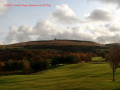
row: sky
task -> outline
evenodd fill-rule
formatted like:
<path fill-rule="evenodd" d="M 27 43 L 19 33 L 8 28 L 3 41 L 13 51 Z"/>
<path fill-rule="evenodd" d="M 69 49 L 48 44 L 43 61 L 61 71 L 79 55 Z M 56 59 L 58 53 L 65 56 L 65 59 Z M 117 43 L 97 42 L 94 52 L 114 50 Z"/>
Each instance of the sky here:
<path fill-rule="evenodd" d="M 120 0 L 0 0 L 0 44 L 10 44 L 14 43 L 31 41 L 42 40 L 52 40 L 56 38 L 58 39 L 79 40 L 95 41 L 94 42 L 105 44 L 108 43 L 120 43 Z M 27 5 L 32 4 L 36 5 L 41 4 L 51 4 L 51 6 L 49 7 L 17 7 L 13 6 L 11 7 L 7 7 L 3 6 L 6 4 L 10 4 L 12 5 L 16 4 L 22 5 L 20 4 L 25 4 Z"/>

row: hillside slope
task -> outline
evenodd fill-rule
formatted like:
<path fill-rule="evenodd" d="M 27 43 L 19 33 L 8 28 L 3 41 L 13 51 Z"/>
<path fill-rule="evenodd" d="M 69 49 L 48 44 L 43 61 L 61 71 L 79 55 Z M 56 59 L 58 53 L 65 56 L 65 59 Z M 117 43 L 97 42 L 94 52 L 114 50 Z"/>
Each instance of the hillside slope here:
<path fill-rule="evenodd" d="M 58 67 L 53 69 L 38 73 L 31 75 L 18 75 L 4 76 L 0 77 L 0 90 L 22 90 L 20 89 L 25 90 L 103 90 L 119 90 L 120 88 L 120 83 L 119 70 L 116 71 L 116 82 L 112 82 L 112 70 L 109 64 L 108 63 L 104 64 L 94 64 L 85 63 L 81 64 L 75 64 Z"/>
<path fill-rule="evenodd" d="M 32 41 L 19 43 L 13 44 L 10 45 L 15 46 L 22 46 L 31 45 L 29 46 L 37 45 L 35 46 L 40 45 L 69 45 L 74 46 L 72 45 L 81 46 L 102 46 L 104 45 L 100 44 L 94 42 L 88 41 L 84 41 L 70 40 L 47 40 L 49 41 L 45 40 L 47 41 Z"/>
<path fill-rule="evenodd" d="M 85 41 L 71 40 L 45 40 L 43 41 L 34 41 L 24 42 L 8 45 L 8 47 L 12 48 L 10 47 L 14 48 L 12 47 L 18 47 L 22 48 L 20 47 L 27 49 L 32 49 L 37 50 L 42 49 L 46 50 L 44 49 L 49 49 L 54 50 L 52 49 L 65 51 L 78 52 L 96 52 L 96 50 L 98 50 L 103 49 L 103 50 L 107 48 L 102 44 L 97 43 L 95 42 L 89 41 Z"/>

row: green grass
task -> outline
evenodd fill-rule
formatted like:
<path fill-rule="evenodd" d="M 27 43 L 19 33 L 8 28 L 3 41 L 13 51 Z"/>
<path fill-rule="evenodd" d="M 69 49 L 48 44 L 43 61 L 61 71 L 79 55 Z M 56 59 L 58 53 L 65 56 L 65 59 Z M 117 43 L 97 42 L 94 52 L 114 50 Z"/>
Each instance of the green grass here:
<path fill-rule="evenodd" d="M 92 60 L 92 62 L 104 62 L 105 60 L 105 58 L 101 57 L 93 57 Z"/>
<path fill-rule="evenodd" d="M 105 63 L 106 64 L 96 64 L 85 63 L 81 64 L 75 64 L 63 66 L 52 69 L 38 73 L 30 75 L 18 75 L 4 76 L 0 77 L 0 90 L 120 90 L 120 70 L 118 69 L 116 73 L 116 81 L 114 82 L 112 82 L 112 71 L 109 64 Z"/>

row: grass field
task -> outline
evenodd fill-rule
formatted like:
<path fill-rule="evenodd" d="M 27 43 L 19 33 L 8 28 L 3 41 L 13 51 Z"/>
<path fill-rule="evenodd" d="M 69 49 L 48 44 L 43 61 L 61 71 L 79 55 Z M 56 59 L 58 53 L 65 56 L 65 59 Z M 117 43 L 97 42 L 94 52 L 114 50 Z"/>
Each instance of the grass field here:
<path fill-rule="evenodd" d="M 116 75 L 116 81 L 114 82 L 112 82 L 112 71 L 109 64 L 105 63 L 106 64 L 96 64 L 84 63 L 82 64 L 75 64 L 63 66 L 52 69 L 38 73 L 30 75 L 18 75 L 4 76 L 0 77 L 0 90 L 102 90 L 120 90 L 120 69 L 117 70 Z"/>

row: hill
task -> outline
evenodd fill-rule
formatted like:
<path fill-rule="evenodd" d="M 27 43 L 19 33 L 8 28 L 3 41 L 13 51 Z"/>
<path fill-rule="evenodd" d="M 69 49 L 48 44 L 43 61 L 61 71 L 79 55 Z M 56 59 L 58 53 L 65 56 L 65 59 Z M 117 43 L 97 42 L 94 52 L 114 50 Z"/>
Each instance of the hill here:
<path fill-rule="evenodd" d="M 38 73 L 30 75 L 18 75 L 4 76 L 0 77 L 0 90 L 18 90 L 16 89 L 23 90 L 103 90 L 119 90 L 120 88 L 120 83 L 119 70 L 116 71 L 116 82 L 112 82 L 112 70 L 109 64 L 108 63 L 102 64 L 97 64 L 83 63 L 81 64 L 77 64 L 67 65 L 59 67 L 45 71 Z"/>
<path fill-rule="evenodd" d="M 102 46 L 104 45 L 93 42 L 89 41 L 85 41 L 71 40 L 45 40 L 43 41 L 32 41 L 19 43 L 13 44 L 10 45 L 15 46 L 29 46 L 27 45 L 31 46 L 36 45 L 36 46 L 41 45 L 62 45 L 65 46 L 63 45 L 75 46 L 73 45 L 78 46 Z"/>
<path fill-rule="evenodd" d="M 108 43 L 110 44 L 106 44 L 105 46 L 110 47 L 116 46 L 120 46 L 120 43 Z"/>
<path fill-rule="evenodd" d="M 20 47 L 27 49 L 35 49 L 33 50 L 37 49 L 36 50 L 42 49 L 46 50 L 44 49 L 50 49 L 54 50 L 52 49 L 65 51 L 80 52 L 94 52 L 99 49 L 105 49 L 106 47 L 102 44 L 97 43 L 89 41 L 85 41 L 71 40 L 45 40 L 43 41 L 32 41 L 19 43 L 8 45 L 8 47 L 18 47 L 22 48 Z"/>

